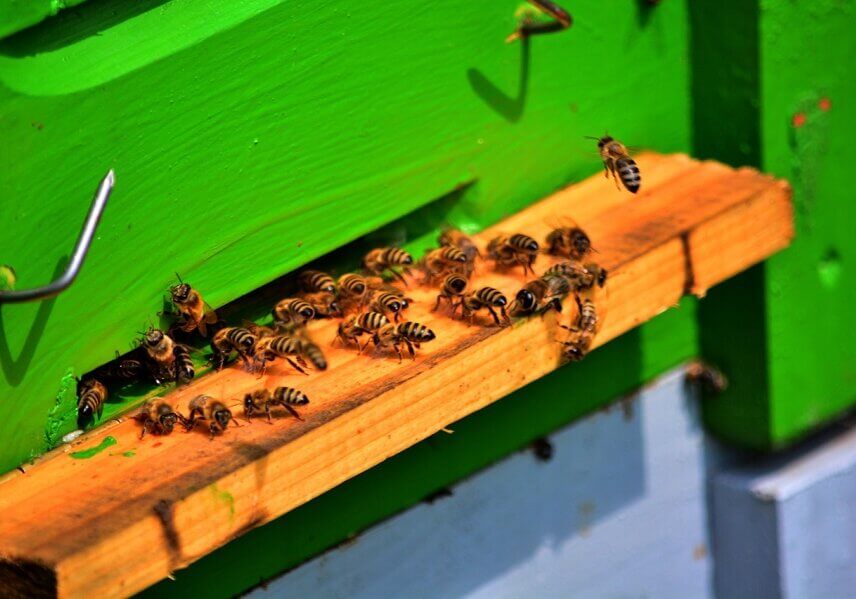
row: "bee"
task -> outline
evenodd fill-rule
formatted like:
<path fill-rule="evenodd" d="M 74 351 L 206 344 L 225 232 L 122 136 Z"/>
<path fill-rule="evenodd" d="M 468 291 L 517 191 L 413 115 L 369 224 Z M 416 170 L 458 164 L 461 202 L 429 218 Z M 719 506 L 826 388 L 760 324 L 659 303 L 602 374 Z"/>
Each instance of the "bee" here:
<path fill-rule="evenodd" d="M 298 283 L 304 291 L 312 293 L 317 292 L 323 292 L 331 294 L 336 294 L 336 283 L 330 275 L 321 271 L 313 270 L 307 270 L 300 273 L 298 277 Z"/>
<path fill-rule="evenodd" d="M 540 310 L 542 314 L 550 309 L 554 309 L 558 312 L 562 311 L 562 300 L 570 293 L 571 287 L 569 282 L 566 278 L 556 275 L 545 275 L 528 283 L 517 293 L 515 301 L 510 310 L 513 315 L 528 315 Z"/>
<path fill-rule="evenodd" d="M 468 284 L 467 279 L 461 274 L 453 273 L 446 276 L 442 283 L 440 292 L 437 297 L 435 305 L 432 311 L 436 311 L 439 308 L 441 300 L 445 299 L 455 312 L 456 308 L 455 303 L 455 298 L 458 298 L 459 302 Z"/>
<path fill-rule="evenodd" d="M 415 359 L 414 347 L 420 347 L 420 343 L 425 343 L 431 341 L 436 337 L 433 331 L 418 323 L 408 321 L 398 324 L 387 323 L 374 332 L 373 339 L 376 348 L 393 346 L 401 362 L 403 358 L 400 348 L 402 342 L 406 346 L 411 359 Z"/>
<path fill-rule="evenodd" d="M 141 381 L 148 372 L 146 365 L 141 360 L 134 358 L 119 358 L 117 354 L 117 359 L 101 367 L 95 371 L 95 377 L 104 380 L 118 382 L 122 384 L 129 384 Z"/>
<path fill-rule="evenodd" d="M 468 273 L 468 259 L 466 254 L 460 249 L 454 246 L 440 246 L 442 247 L 429 251 L 426 255 L 423 262 L 426 275 L 429 281 L 447 272 L 451 272 Z"/>
<path fill-rule="evenodd" d="M 596 332 L 599 320 L 594 302 L 588 298 L 582 301 L 576 296 L 578 311 L 576 321 L 572 326 L 560 325 L 560 327 L 576 334 L 575 338 L 562 342 L 564 346 L 563 354 L 565 358 L 571 361 L 579 361 L 586 355 Z"/>
<path fill-rule="evenodd" d="M 549 254 L 556 255 L 579 260 L 583 258 L 592 251 L 590 239 L 586 233 L 581 229 L 577 227 L 560 227 L 551 231 L 546 238 L 547 250 Z"/>
<path fill-rule="evenodd" d="M 319 346 L 311 341 L 304 340 L 303 345 L 303 352 L 305 356 L 317 370 L 326 370 L 328 366 L 327 359 Z"/>
<path fill-rule="evenodd" d="M 686 373 L 686 381 L 700 386 L 705 391 L 711 394 L 720 394 L 727 390 L 728 386 L 728 379 L 720 370 L 713 366 L 702 362 L 693 362 L 687 366 Z"/>
<path fill-rule="evenodd" d="M 385 315 L 388 318 L 391 313 L 394 321 L 398 322 L 402 311 L 409 307 L 408 300 L 397 293 L 389 292 L 382 292 L 374 294 L 370 306 L 371 310 Z"/>
<path fill-rule="evenodd" d="M 590 349 L 591 341 L 592 337 L 577 337 L 577 338 L 560 342 L 563 347 L 562 355 L 565 360 L 575 362 L 581 361 L 586 356 Z"/>
<path fill-rule="evenodd" d="M 388 271 L 396 278 L 406 285 L 407 283 L 403 276 L 392 267 L 398 266 L 404 266 L 407 273 L 407 267 L 413 264 L 412 256 L 404 250 L 394 247 L 372 249 L 363 259 L 363 268 L 369 272 L 379 276 Z"/>
<path fill-rule="evenodd" d="M 226 361 L 233 351 L 237 353 L 248 369 L 250 369 L 250 365 L 248 357 L 254 354 L 255 348 L 258 338 L 245 328 L 239 327 L 227 327 L 218 331 L 213 337 L 211 343 L 213 354 L 213 361 L 218 370 L 222 369 Z"/>
<path fill-rule="evenodd" d="M 326 291 L 319 291 L 311 293 L 304 292 L 301 297 L 312 306 L 315 311 L 315 318 L 328 318 L 342 316 L 342 311 L 334 294 Z"/>
<path fill-rule="evenodd" d="M 286 325 L 301 326 L 315 317 L 315 310 L 311 304 L 304 300 L 299 298 L 286 298 L 277 303 L 272 312 L 274 320 L 278 325 Z"/>
<path fill-rule="evenodd" d="M 108 392 L 105 386 L 101 382 L 94 378 L 90 378 L 79 382 L 77 387 L 78 403 L 77 407 L 78 417 L 78 424 L 81 428 L 96 416 L 100 418 L 103 411 L 103 406 L 108 396 Z"/>
<path fill-rule="evenodd" d="M 244 410 L 245 416 L 248 420 L 257 412 L 264 411 L 267 417 L 268 422 L 272 422 L 271 415 L 271 408 L 278 405 L 283 407 L 300 420 L 304 420 L 293 406 L 301 406 L 309 404 L 309 398 L 303 392 L 291 387 L 277 387 L 272 393 L 267 389 L 261 389 L 256 391 L 251 394 L 246 394 L 244 398 Z"/>
<path fill-rule="evenodd" d="M 193 429 L 199 420 L 207 421 L 211 439 L 214 439 L 215 434 L 224 432 L 230 421 L 234 420 L 230 409 L 221 401 L 209 396 L 201 395 L 191 400 L 188 406 L 189 414 L 185 421 L 185 427 L 188 432 Z"/>
<path fill-rule="evenodd" d="M 207 325 L 217 323 L 217 314 L 203 300 L 200 294 L 188 284 L 183 282 L 176 273 L 180 284 L 173 286 L 169 289 L 172 302 L 182 320 L 178 323 L 180 330 L 188 333 L 198 329 L 203 336 L 207 336 Z"/>
<path fill-rule="evenodd" d="M 456 229 L 450 228 L 444 230 L 438 238 L 438 243 L 442 246 L 451 246 L 456 247 L 465 253 L 469 264 L 474 265 L 476 258 L 481 258 L 481 254 L 476 244 L 466 234 Z"/>
<path fill-rule="evenodd" d="M 348 273 L 338 278 L 338 287 L 340 296 L 350 297 L 362 301 L 366 294 L 369 288 L 366 278 L 358 274 Z"/>
<path fill-rule="evenodd" d="M 568 280 L 572 291 L 591 289 L 596 284 L 602 288 L 605 284 L 608 274 L 607 270 L 602 268 L 596 264 L 592 263 L 584 265 L 575 261 L 557 263 L 552 266 L 545 272 L 544 276 L 560 276 Z"/>
<path fill-rule="evenodd" d="M 623 144 L 608 135 L 597 139 L 599 153 L 604 163 L 605 175 L 608 179 L 611 174 L 615 181 L 616 185 L 620 190 L 619 179 L 626 189 L 632 193 L 637 193 L 641 184 L 641 177 L 639 169 L 635 161 L 631 158 L 627 149 Z"/>
<path fill-rule="evenodd" d="M 150 371 L 156 384 L 162 384 L 165 380 L 175 380 L 175 355 L 174 353 L 175 343 L 170 336 L 158 329 L 151 328 L 144 334 L 141 344 L 145 351 L 151 363 Z"/>
<path fill-rule="evenodd" d="M 462 318 L 469 318 L 470 324 L 474 321 L 475 313 L 482 308 L 486 308 L 489 312 L 497 325 L 502 324 L 496 312 L 495 308 L 499 309 L 505 323 L 509 323 L 509 318 L 506 312 L 507 298 L 497 289 L 490 287 L 482 287 L 474 291 L 464 294 L 458 305 L 462 308 Z"/>
<path fill-rule="evenodd" d="M 521 265 L 525 273 L 530 272 L 534 275 L 532 265 L 537 257 L 539 245 L 535 239 L 523 234 L 515 234 L 510 236 L 501 235 L 491 240 L 488 245 L 488 257 L 494 260 L 497 266 L 505 268 Z"/>
<path fill-rule="evenodd" d="M 172 406 L 163 398 L 153 398 L 146 401 L 143 405 L 137 419 L 141 421 L 143 426 L 140 436 L 141 440 L 147 433 L 162 434 L 169 434 L 173 431 L 174 427 L 177 422 L 184 422 L 184 418 L 174 410 Z"/>
<path fill-rule="evenodd" d="M 363 348 L 359 342 L 359 337 L 366 333 L 372 333 L 376 331 L 381 327 L 389 323 L 388 319 L 384 314 L 377 312 L 368 312 L 357 315 L 353 315 L 341 323 L 338 329 L 337 338 L 341 340 L 344 345 L 349 345 L 352 341 L 356 343 L 361 354 Z"/>
<path fill-rule="evenodd" d="M 263 375 L 267 363 L 278 357 L 285 359 L 294 369 L 303 374 L 307 374 L 303 368 L 306 367 L 306 363 L 302 356 L 303 350 L 303 345 L 301 341 L 294 337 L 286 335 L 280 335 L 271 337 L 264 337 L 256 342 L 254 359 L 259 363 Z"/>
<path fill-rule="evenodd" d="M 195 374 L 194 366 L 187 346 L 180 344 L 175 344 L 173 352 L 175 360 L 176 381 L 180 384 L 187 384 L 192 380 Z"/>

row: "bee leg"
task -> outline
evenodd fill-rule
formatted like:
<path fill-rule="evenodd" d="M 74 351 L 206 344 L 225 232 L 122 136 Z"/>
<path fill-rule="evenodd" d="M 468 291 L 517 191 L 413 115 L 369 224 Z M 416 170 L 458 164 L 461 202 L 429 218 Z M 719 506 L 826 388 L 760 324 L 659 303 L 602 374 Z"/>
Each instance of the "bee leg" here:
<path fill-rule="evenodd" d="M 605 160 L 604 159 L 603 165 L 604 163 L 605 174 L 605 178 L 609 179 L 611 170 L 609 166 L 609 161 Z"/>
<path fill-rule="evenodd" d="M 444 296 L 441 294 L 439 294 L 436 299 L 435 305 L 434 306 L 431 311 L 433 312 L 437 310 L 439 307 L 441 299 Z"/>
<path fill-rule="evenodd" d="M 291 406 L 287 404 L 282 404 L 285 409 L 287 410 L 295 417 L 299 420 L 302 421 L 304 420 L 296 410 Z"/>
<path fill-rule="evenodd" d="M 415 353 L 412 342 L 406 338 L 403 339 L 403 340 L 408 350 L 408 352 L 412 360 L 415 360 Z"/>
<path fill-rule="evenodd" d="M 502 316 L 502 318 L 506 325 L 510 323 L 510 319 L 504 305 L 500 308 L 500 312 Z"/>
<path fill-rule="evenodd" d="M 493 319 L 496 325 L 500 326 L 500 320 L 498 316 L 492 306 L 488 305 L 484 306 L 487 308 Z"/>
<path fill-rule="evenodd" d="M 399 360 L 399 365 L 403 360 L 403 356 L 402 354 L 398 343 L 394 343 L 393 346 L 398 356 Z"/>
<path fill-rule="evenodd" d="M 209 426 L 209 433 L 210 433 L 209 437 L 209 441 L 213 440 L 215 436 L 217 428 L 216 424 L 213 421 Z"/>
<path fill-rule="evenodd" d="M 269 403 L 265 405 L 265 410 L 267 418 L 268 423 L 272 425 L 271 408 Z"/>
<path fill-rule="evenodd" d="M 296 370 L 302 374 L 307 375 L 309 375 L 308 374 L 303 368 L 290 358 L 289 357 L 285 357 L 286 361 Z"/>
<path fill-rule="evenodd" d="M 388 270 L 393 276 L 395 278 L 398 280 L 407 288 L 408 284 L 406 280 L 402 274 L 398 272 L 394 269 L 390 267 Z"/>
<path fill-rule="evenodd" d="M 149 430 L 150 425 L 150 421 L 146 420 L 143 424 L 142 430 L 139 438 L 141 441 Z"/>

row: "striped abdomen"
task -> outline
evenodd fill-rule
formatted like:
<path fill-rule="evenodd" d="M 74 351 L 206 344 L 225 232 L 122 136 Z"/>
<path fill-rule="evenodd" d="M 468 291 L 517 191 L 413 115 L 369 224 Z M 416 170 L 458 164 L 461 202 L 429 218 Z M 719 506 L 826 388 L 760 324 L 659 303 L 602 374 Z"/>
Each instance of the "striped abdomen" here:
<path fill-rule="evenodd" d="M 415 322 L 405 322 L 397 325 L 397 332 L 400 336 L 417 343 L 427 342 L 435 339 L 435 333 L 425 326 Z"/>
<path fill-rule="evenodd" d="M 195 374 L 194 366 L 187 347 L 183 345 L 176 344 L 173 351 L 175 359 L 176 380 L 181 384 L 189 383 L 193 378 Z"/>
<path fill-rule="evenodd" d="M 523 234 L 513 234 L 508 240 L 508 244 L 517 251 L 532 252 L 537 252 L 539 249 L 539 244 L 535 239 Z"/>
<path fill-rule="evenodd" d="M 555 255 L 559 255 L 576 258 L 583 258 L 591 249 L 591 245 L 589 237 L 583 230 L 576 227 L 563 227 L 551 231 L 547 238 L 548 252 Z"/>
<path fill-rule="evenodd" d="M 365 278 L 359 275 L 351 273 L 343 275 L 338 279 L 339 288 L 348 294 L 356 296 L 361 296 L 367 291 L 367 283 Z"/>
<path fill-rule="evenodd" d="M 94 379 L 90 379 L 81 383 L 79 387 L 78 414 L 78 423 L 85 423 L 91 419 L 97 414 L 100 417 L 103 407 L 108 395 L 106 387 L 99 381 Z"/>
<path fill-rule="evenodd" d="M 383 253 L 381 259 L 382 262 L 388 265 L 409 265 L 413 263 L 412 256 L 403 249 L 391 247 L 393 248 L 386 248 Z"/>
<path fill-rule="evenodd" d="M 263 339 L 259 344 L 260 348 L 270 352 L 277 356 L 282 357 L 301 354 L 303 350 L 303 346 L 301 341 L 290 336 L 284 335 Z"/>
<path fill-rule="evenodd" d="M 303 345 L 303 352 L 306 357 L 313 365 L 313 366 L 319 370 L 326 370 L 328 365 L 326 358 L 319 346 L 311 342 L 305 342 Z"/>
<path fill-rule="evenodd" d="M 437 259 L 449 264 L 458 263 L 466 263 L 468 260 L 467 255 L 459 248 L 452 246 L 444 246 L 431 252 L 435 257 Z"/>
<path fill-rule="evenodd" d="M 305 405 L 309 403 L 309 398 L 303 392 L 291 387 L 277 387 L 274 391 L 271 403 L 285 405 Z"/>
<path fill-rule="evenodd" d="M 278 322 L 287 323 L 303 324 L 315 317 L 315 310 L 312 305 L 300 298 L 287 298 L 277 303 L 273 310 L 273 317 Z"/>
<path fill-rule="evenodd" d="M 384 292 L 376 295 L 371 305 L 379 312 L 387 311 L 395 313 L 399 312 L 407 307 L 406 301 L 400 296 L 396 294 L 387 292 Z"/>
<path fill-rule="evenodd" d="M 332 277 L 328 274 L 321 271 L 311 270 L 306 270 L 299 275 L 298 280 L 303 290 L 311 292 L 322 291 L 330 293 L 335 293 L 336 289 L 335 283 Z"/>
<path fill-rule="evenodd" d="M 578 328 L 585 333 L 594 333 L 597 325 L 598 319 L 594 303 L 589 299 L 587 299 L 582 302 L 578 320 Z"/>
<path fill-rule="evenodd" d="M 502 307 L 507 304 L 507 299 L 503 293 L 496 289 L 491 287 L 483 287 L 474 292 L 474 297 L 482 303 L 491 306 Z"/>
<path fill-rule="evenodd" d="M 245 328 L 237 327 L 227 327 L 217 332 L 213 338 L 212 343 L 218 350 L 226 352 L 233 349 L 243 354 L 251 353 L 255 346 L 257 339 L 250 331 Z"/>
<path fill-rule="evenodd" d="M 557 275 L 552 275 L 544 274 L 540 280 L 545 287 L 547 292 L 552 295 L 557 296 L 566 296 L 571 290 L 570 282 L 564 277 Z"/>
<path fill-rule="evenodd" d="M 468 282 L 466 278 L 458 273 L 447 275 L 442 284 L 442 291 L 449 296 L 454 296 L 461 295 L 466 289 Z"/>
<path fill-rule="evenodd" d="M 358 328 L 364 331 L 369 332 L 377 331 L 380 327 L 389 323 L 388 317 L 378 312 L 366 312 L 358 316 L 355 323 Z"/>
<path fill-rule="evenodd" d="M 641 183 L 641 177 L 639 169 L 635 161 L 629 157 L 622 157 L 615 160 L 615 167 L 621 180 L 624 185 L 631 193 L 635 193 L 639 190 Z"/>

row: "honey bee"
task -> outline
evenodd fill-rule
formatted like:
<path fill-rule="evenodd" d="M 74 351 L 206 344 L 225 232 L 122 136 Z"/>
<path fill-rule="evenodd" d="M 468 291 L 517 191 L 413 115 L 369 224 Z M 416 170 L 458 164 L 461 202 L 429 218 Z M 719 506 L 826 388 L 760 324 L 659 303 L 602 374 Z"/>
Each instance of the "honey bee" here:
<path fill-rule="evenodd" d="M 328 318 L 342 316 L 342 311 L 334 294 L 326 291 L 320 291 L 311 293 L 307 292 L 303 293 L 301 297 L 312 306 L 315 311 L 315 318 Z"/>
<path fill-rule="evenodd" d="M 394 321 L 398 322 L 403 311 L 409 307 L 408 299 L 394 292 L 379 292 L 373 296 L 370 306 L 371 310 L 388 316 L 392 314 Z"/>
<path fill-rule="evenodd" d="M 358 274 L 352 273 L 348 273 L 341 276 L 338 280 L 338 287 L 340 296 L 349 296 L 357 299 L 361 301 L 365 296 L 369 288 L 366 278 Z"/>
<path fill-rule="evenodd" d="M 328 366 L 327 360 L 322 350 L 318 345 L 311 341 L 304 340 L 303 345 L 303 352 L 305 356 L 317 370 L 326 370 Z"/>
<path fill-rule="evenodd" d="M 590 239 L 586 233 L 581 229 L 577 227 L 560 227 L 551 231 L 548 235 L 546 240 L 547 244 L 547 251 L 549 254 L 556 255 L 578 260 L 583 258 L 592 251 Z"/>
<path fill-rule="evenodd" d="M 509 312 L 515 315 L 527 315 L 539 311 L 543 313 L 553 308 L 558 312 L 562 312 L 562 301 L 571 291 L 570 283 L 566 278 L 556 275 L 545 275 L 528 283 L 518 293 Z"/>
<path fill-rule="evenodd" d="M 446 300 L 453 310 L 453 313 L 456 309 L 455 302 L 455 298 L 458 298 L 459 302 L 468 284 L 467 280 L 462 274 L 452 273 L 445 277 L 441 286 L 441 290 L 437 297 L 435 305 L 432 311 L 436 311 L 439 308 L 441 300 Z"/>
<path fill-rule="evenodd" d="M 381 327 L 389 323 L 388 318 L 381 313 L 375 312 L 368 312 L 357 315 L 353 315 L 339 325 L 337 336 L 346 346 L 353 342 L 357 344 L 360 354 L 363 349 L 359 341 L 359 337 L 366 333 L 372 333 L 376 331 Z"/>
<path fill-rule="evenodd" d="M 246 368 L 251 369 L 249 360 L 249 356 L 253 355 L 258 338 L 245 328 L 239 327 L 227 327 L 217 331 L 213 337 L 211 343 L 213 354 L 213 362 L 218 370 L 222 369 L 226 361 L 233 352 L 236 352 L 243 362 Z"/>
<path fill-rule="evenodd" d="M 129 384 L 141 381 L 148 372 L 146 366 L 142 361 L 135 358 L 119 358 L 117 353 L 117 359 L 101 367 L 95 371 L 95 377 L 104 380 L 118 382 L 122 384 Z"/>
<path fill-rule="evenodd" d="M 590 349 L 592 338 L 583 336 L 560 342 L 563 346 L 562 357 L 568 361 L 576 362 L 580 361 L 586 356 Z"/>
<path fill-rule="evenodd" d="M 315 317 L 315 310 L 311 304 L 304 300 L 299 298 L 286 298 L 277 303 L 272 312 L 274 320 L 278 325 L 302 326 L 307 322 Z"/>
<path fill-rule="evenodd" d="M 310 293 L 321 292 L 332 294 L 336 294 L 336 287 L 335 282 L 330 275 L 321 271 L 313 270 L 307 270 L 300 273 L 298 277 L 298 282 L 303 290 Z"/>
<path fill-rule="evenodd" d="M 264 411 L 267 417 L 268 423 L 272 422 L 271 415 L 271 408 L 278 405 L 283 407 L 300 420 L 304 420 L 293 406 L 301 406 L 309 404 L 309 398 L 303 392 L 291 387 L 277 387 L 272 393 L 267 389 L 261 389 L 256 391 L 251 394 L 246 394 L 244 398 L 244 409 L 245 417 L 249 420 L 255 413 Z"/>
<path fill-rule="evenodd" d="M 415 359 L 414 347 L 420 347 L 421 343 L 432 341 L 436 337 L 433 331 L 423 325 L 413 322 L 404 322 L 399 324 L 387 323 L 374 332 L 373 339 L 376 348 L 385 348 L 390 346 L 394 348 L 401 362 L 403 358 L 400 347 L 402 343 L 406 346 L 411 359 Z"/>
<path fill-rule="evenodd" d="M 507 298 L 497 289 L 490 287 L 482 287 L 474 291 L 464 294 L 461 301 L 458 305 L 462 308 L 462 318 L 469 318 L 470 324 L 474 321 L 475 313 L 479 310 L 483 308 L 487 309 L 497 325 L 502 324 L 496 312 L 495 308 L 499 309 L 505 323 L 509 323 L 509 318 L 506 312 Z"/>
<path fill-rule="evenodd" d="M 469 264 L 474 264 L 476 259 L 481 257 L 480 251 L 471 238 L 459 230 L 451 228 L 444 230 L 438 238 L 438 243 L 442 246 L 451 246 L 456 247 L 465 253 Z"/>
<path fill-rule="evenodd" d="M 641 184 L 641 177 L 639 169 L 635 161 L 631 158 L 627 149 L 622 143 L 607 135 L 597 139 L 599 152 L 604 164 L 606 178 L 612 175 L 619 190 L 619 179 L 627 190 L 634 194 L 638 192 Z"/>
<path fill-rule="evenodd" d="M 412 256 L 407 252 L 399 248 L 390 247 L 371 250 L 363 259 L 363 268 L 369 272 L 379 276 L 386 272 L 390 273 L 404 284 L 408 284 L 402 275 L 393 268 L 396 266 L 404 266 L 407 273 L 407 267 L 413 264 Z"/>
<path fill-rule="evenodd" d="M 286 335 L 279 335 L 271 337 L 264 337 L 256 342 L 254 359 L 260 363 L 260 368 L 263 375 L 267 362 L 272 361 L 278 357 L 285 359 L 294 369 L 303 374 L 307 374 L 304 369 L 307 365 L 302 356 L 304 350 L 302 341 L 294 337 Z"/>
<path fill-rule="evenodd" d="M 713 366 L 703 362 L 697 361 L 688 365 L 686 371 L 686 381 L 700 386 L 705 391 L 711 394 L 720 394 L 727 390 L 728 386 L 728 380 L 722 371 Z"/>
<path fill-rule="evenodd" d="M 195 374 L 194 366 L 187 346 L 180 344 L 175 344 L 173 351 L 175 360 L 176 381 L 180 384 L 187 384 L 192 380 Z"/>
<path fill-rule="evenodd" d="M 94 378 L 90 378 L 79 382 L 77 387 L 78 401 L 77 407 L 78 419 L 78 425 L 82 427 L 96 417 L 100 418 L 103 411 L 103 406 L 108 396 L 108 392 L 105 386 L 101 382 Z"/>
<path fill-rule="evenodd" d="M 508 268 L 518 265 L 522 265 L 525 275 L 528 271 L 535 275 L 532 265 L 536 259 L 539 249 L 539 244 L 535 239 L 523 234 L 515 234 L 510 236 L 503 235 L 496 237 L 489 242 L 487 250 L 489 258 L 495 261 L 496 265 L 503 268 Z"/>
<path fill-rule="evenodd" d="M 151 363 L 149 369 L 156 384 L 161 384 L 165 381 L 175 379 L 175 353 L 174 355 L 175 342 L 169 336 L 159 329 L 151 328 L 143 336 L 141 343 Z"/>
<path fill-rule="evenodd" d="M 203 300 L 200 294 L 188 284 L 183 282 L 176 273 L 180 284 L 173 286 L 169 289 L 172 302 L 182 321 L 178 322 L 180 330 L 188 333 L 198 329 L 203 336 L 207 336 L 207 325 L 217 323 L 217 314 Z"/>
<path fill-rule="evenodd" d="M 137 419 L 141 421 L 143 426 L 140 436 L 140 440 L 148 433 L 159 434 L 169 434 L 173 431 L 174 427 L 177 422 L 184 422 L 184 418 L 174 410 L 172 406 L 163 398 L 153 398 L 146 401 L 143 405 Z"/>
<path fill-rule="evenodd" d="M 467 256 L 461 249 L 450 245 L 441 247 L 430 251 L 426 254 L 423 264 L 427 280 L 430 281 L 443 274 L 449 272 L 468 273 L 468 260 Z"/>
<path fill-rule="evenodd" d="M 560 276 L 568 280 L 572 291 L 591 289 L 596 284 L 602 288 L 605 284 L 608 275 L 607 271 L 596 264 L 592 263 L 584 265 L 575 261 L 557 263 L 552 266 L 545 272 L 544 276 Z"/>
<path fill-rule="evenodd" d="M 574 333 L 575 337 L 563 342 L 564 349 L 563 354 L 565 358 L 571 361 L 578 361 L 584 358 L 588 352 L 598 327 L 599 319 L 594 302 L 590 299 L 581 300 L 579 296 L 575 296 L 578 308 L 577 320 L 572 326 L 560 325 L 560 327 Z"/>
<path fill-rule="evenodd" d="M 189 414 L 185 422 L 185 427 L 188 432 L 193 429 L 199 420 L 207 421 L 211 440 L 216 434 L 224 432 L 229 423 L 233 419 L 231 411 L 223 402 L 209 396 L 201 395 L 191 400 L 188 406 Z"/>

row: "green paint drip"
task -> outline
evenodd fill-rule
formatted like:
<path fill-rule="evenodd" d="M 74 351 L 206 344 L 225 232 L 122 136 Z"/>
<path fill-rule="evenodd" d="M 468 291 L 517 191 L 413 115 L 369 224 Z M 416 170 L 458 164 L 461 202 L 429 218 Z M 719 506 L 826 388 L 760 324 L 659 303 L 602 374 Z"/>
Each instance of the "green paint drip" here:
<path fill-rule="evenodd" d="M 76 380 L 72 369 L 68 368 L 60 380 L 60 384 L 55 396 L 55 401 L 48 414 L 44 432 L 45 442 L 45 451 L 52 449 L 61 441 L 62 436 L 72 430 L 71 425 L 76 414 Z"/>
<path fill-rule="evenodd" d="M 133 451 L 127 451 L 123 453 L 122 452 L 122 456 L 127 457 L 133 457 L 135 456 L 135 452 Z"/>
<path fill-rule="evenodd" d="M 89 459 L 109 447 L 117 444 L 117 440 L 111 436 L 106 436 L 99 445 L 85 450 L 69 453 L 70 457 L 77 459 Z M 125 452 L 129 454 L 133 452 Z"/>
<path fill-rule="evenodd" d="M 212 484 L 210 488 L 215 498 L 229 507 L 229 518 L 231 522 L 234 519 L 235 513 L 234 497 L 228 491 L 220 491 L 216 484 Z"/>

